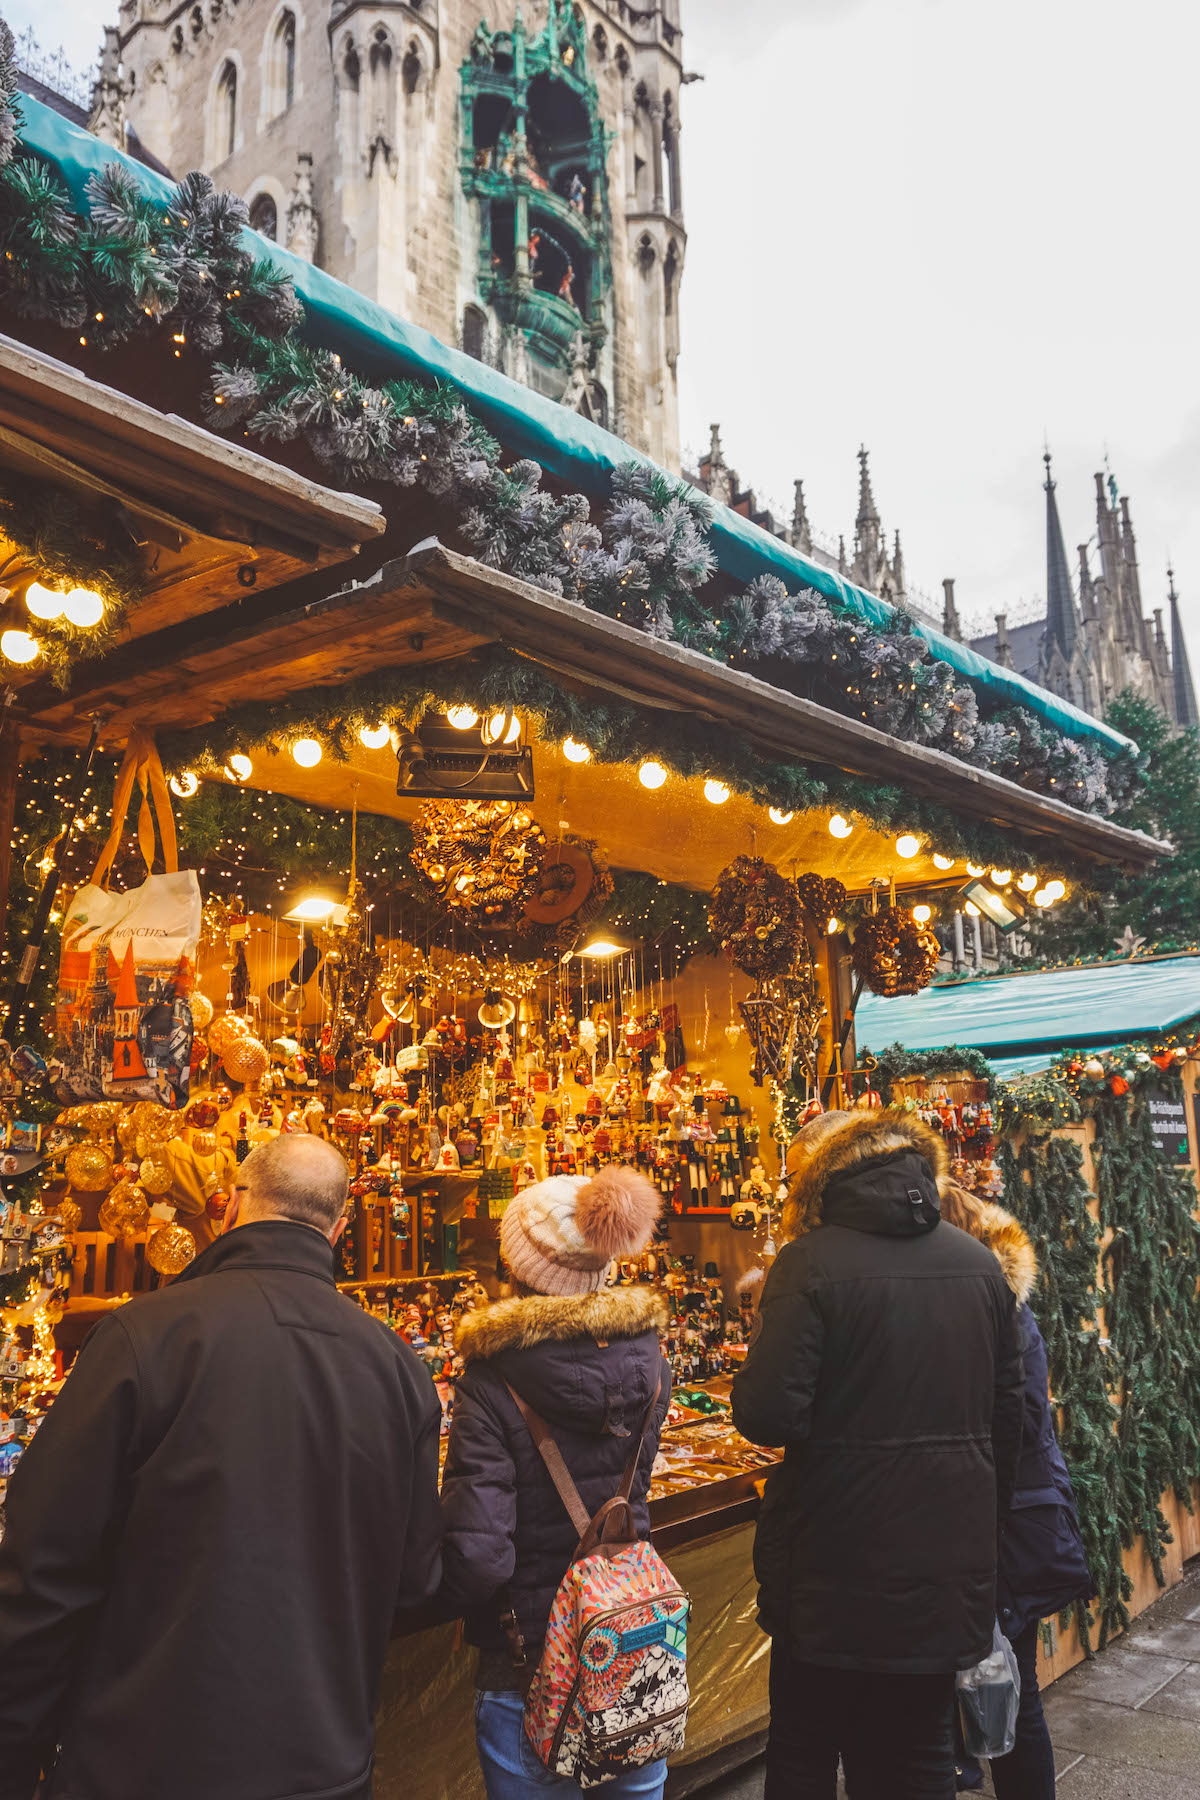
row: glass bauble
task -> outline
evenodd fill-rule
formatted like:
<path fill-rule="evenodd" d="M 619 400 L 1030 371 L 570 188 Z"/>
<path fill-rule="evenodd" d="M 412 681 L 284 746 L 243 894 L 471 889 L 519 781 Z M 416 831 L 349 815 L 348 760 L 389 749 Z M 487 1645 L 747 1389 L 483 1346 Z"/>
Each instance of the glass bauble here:
<path fill-rule="evenodd" d="M 150 1238 L 147 1249 L 147 1259 L 154 1270 L 164 1276 L 175 1276 L 187 1267 L 196 1255 L 196 1243 L 192 1234 L 186 1227 L 179 1224 L 169 1224 L 162 1227 Z"/>
<path fill-rule="evenodd" d="M 110 1185 L 113 1173 L 113 1161 L 107 1150 L 98 1142 L 88 1140 L 74 1146 L 67 1154 L 65 1165 L 67 1177 L 71 1186 L 85 1192 L 101 1191 Z"/>
<path fill-rule="evenodd" d="M 145 1194 L 134 1182 L 122 1181 L 114 1186 L 101 1204 L 98 1215 L 100 1227 L 112 1236 L 125 1238 L 145 1229 L 149 1221 L 149 1209 Z"/>

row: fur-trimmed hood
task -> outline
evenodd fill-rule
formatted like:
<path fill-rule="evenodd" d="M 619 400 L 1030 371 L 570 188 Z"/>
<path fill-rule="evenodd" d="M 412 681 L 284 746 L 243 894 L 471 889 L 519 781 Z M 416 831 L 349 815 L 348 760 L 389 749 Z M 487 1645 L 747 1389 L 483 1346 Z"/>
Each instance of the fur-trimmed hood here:
<path fill-rule="evenodd" d="M 980 1230 L 976 1235 L 999 1260 L 1006 1281 L 1019 1306 L 1028 1304 L 1036 1284 L 1038 1269 L 1035 1251 L 1024 1229 L 1012 1215 L 999 1205 L 984 1203 L 980 1210 Z"/>
<path fill-rule="evenodd" d="M 546 1342 L 564 1343 L 580 1338 L 601 1341 L 632 1338 L 651 1331 L 662 1333 L 668 1328 L 669 1312 L 666 1296 L 655 1287 L 637 1285 L 606 1288 L 581 1296 L 549 1296 L 537 1294 L 501 1300 L 489 1307 L 465 1314 L 456 1328 L 456 1349 L 466 1363 L 488 1359 L 508 1350 L 524 1350 Z"/>
<path fill-rule="evenodd" d="M 803 1154 L 803 1132 L 800 1141 L 802 1157 L 783 1210 L 782 1227 L 784 1236 L 791 1239 L 822 1224 L 825 1190 L 835 1178 L 846 1176 L 860 1166 L 911 1153 L 925 1160 L 939 1193 L 949 1178 L 949 1158 L 943 1138 L 914 1113 L 898 1106 L 876 1111 L 849 1114 L 846 1124 L 817 1138 L 810 1153 Z"/>

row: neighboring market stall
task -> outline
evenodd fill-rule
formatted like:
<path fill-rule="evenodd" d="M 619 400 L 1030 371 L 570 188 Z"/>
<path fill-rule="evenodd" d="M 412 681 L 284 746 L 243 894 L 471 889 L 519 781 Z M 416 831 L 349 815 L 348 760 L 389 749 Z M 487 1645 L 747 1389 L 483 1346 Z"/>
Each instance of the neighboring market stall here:
<path fill-rule="evenodd" d="M 773 1255 L 781 1151 L 800 1119 L 825 1104 L 877 1105 L 880 1091 L 855 1054 L 856 999 L 924 988 L 939 958 L 929 916 L 974 894 L 1009 916 L 1052 904 L 1083 868 L 1143 868 L 1168 848 L 1112 822 L 1113 794 L 1132 777 L 1128 741 L 1013 675 L 913 631 L 886 608 L 653 469 L 614 439 L 417 332 L 258 240 L 201 180 L 173 191 L 28 101 L 18 156 L 0 186 L 0 524 L 10 539 L 5 625 L 25 639 L 8 658 L 9 1024 L 0 1083 L 6 1131 L 0 1389 L 12 1462 L 92 1318 L 173 1276 L 214 1235 L 237 1164 L 262 1138 L 286 1129 L 330 1136 L 352 1163 L 353 1228 L 342 1241 L 343 1290 L 409 1339 L 452 1408 L 455 1317 L 496 1293 L 498 1222 L 516 1190 L 547 1173 L 634 1161 L 660 1185 L 664 1226 L 650 1252 L 614 1277 L 668 1288 L 676 1403 L 652 1493 L 654 1532 L 693 1594 L 696 1707 L 678 1786 L 753 1739 L 765 1716 L 765 1662 L 747 1550 L 767 1457 L 732 1432 L 726 1395 L 748 1332 L 747 1285 Z M 380 1794 L 469 1795 L 479 1783 L 468 1739 L 470 1660 L 416 1626 L 393 1650 L 380 1721 Z M 36 233 L 49 181 L 62 183 L 55 234 Z M 100 597 L 94 639 L 72 618 L 80 591 Z M 980 1113 L 975 1137 L 984 1162 L 992 1126 Z"/>

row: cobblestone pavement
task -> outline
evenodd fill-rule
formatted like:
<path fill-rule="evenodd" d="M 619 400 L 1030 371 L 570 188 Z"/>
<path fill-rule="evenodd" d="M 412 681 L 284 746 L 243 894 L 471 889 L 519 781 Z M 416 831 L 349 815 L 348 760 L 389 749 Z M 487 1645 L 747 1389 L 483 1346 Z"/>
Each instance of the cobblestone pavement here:
<path fill-rule="evenodd" d="M 1200 1562 L 1190 1564 L 1182 1582 L 1134 1622 L 1129 1631 L 1091 1663 L 1080 1666 L 1047 1689 L 1045 1707 L 1056 1755 L 1058 1794 L 1065 1800 L 1200 1800 Z M 762 1800 L 763 1778 L 761 1761 L 708 1788 L 695 1800 Z"/>

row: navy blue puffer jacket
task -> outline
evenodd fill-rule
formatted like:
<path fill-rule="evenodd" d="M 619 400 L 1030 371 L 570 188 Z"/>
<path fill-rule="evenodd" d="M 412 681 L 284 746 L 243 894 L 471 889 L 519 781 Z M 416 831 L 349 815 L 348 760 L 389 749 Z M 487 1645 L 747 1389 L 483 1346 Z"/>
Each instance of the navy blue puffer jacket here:
<path fill-rule="evenodd" d="M 666 1301 L 657 1289 L 629 1285 L 578 1297 L 532 1296 L 507 1300 L 463 1319 L 456 1342 L 467 1366 L 458 1384 L 442 1488 L 444 1602 L 465 1615 L 468 1640 L 491 1652 L 507 1647 L 500 1621 L 503 1591 L 510 1592 L 519 1627 L 535 1662 L 555 1594 L 570 1562 L 578 1535 L 505 1384 L 511 1385 L 548 1424 L 589 1513 L 594 1514 L 615 1493 L 657 1383 L 662 1385 L 632 1487 L 635 1519 L 641 1537 L 650 1536 L 646 1497 L 670 1390 L 670 1372 L 658 1344 L 667 1319 Z"/>

